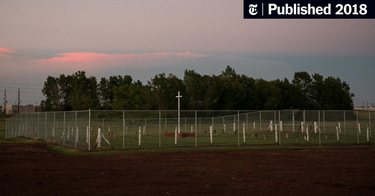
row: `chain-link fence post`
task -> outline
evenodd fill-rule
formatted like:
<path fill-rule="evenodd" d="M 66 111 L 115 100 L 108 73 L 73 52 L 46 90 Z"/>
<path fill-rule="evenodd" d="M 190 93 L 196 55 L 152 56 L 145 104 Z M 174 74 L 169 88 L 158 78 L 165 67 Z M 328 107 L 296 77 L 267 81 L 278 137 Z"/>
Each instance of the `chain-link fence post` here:
<path fill-rule="evenodd" d="M 125 111 L 122 111 L 122 121 L 123 121 L 122 125 L 123 139 L 122 137 L 123 141 L 122 143 L 123 145 L 123 149 L 125 149 L 125 125 L 126 127 L 125 120 Z"/>
<path fill-rule="evenodd" d="M 371 138 L 371 112 L 369 109 L 369 129 L 370 135 L 369 135 Z"/>
<path fill-rule="evenodd" d="M 281 147 L 282 143 L 281 145 L 282 141 L 281 142 L 282 138 L 281 136 L 283 134 L 281 133 L 282 129 L 281 117 L 280 110 L 278 111 L 279 119 L 279 144 Z"/>
<path fill-rule="evenodd" d="M 321 146 L 321 137 L 320 122 L 320 111 L 318 111 L 318 125 L 319 125 L 317 130 L 319 135 L 319 146 Z"/>
<path fill-rule="evenodd" d="M 359 122 L 359 113 L 360 112 L 356 111 L 357 119 L 357 141 L 359 145 L 359 129 L 360 131 Z"/>
<path fill-rule="evenodd" d="M 87 137 L 88 139 L 88 149 L 90 152 L 90 147 L 91 139 L 90 141 L 91 131 L 91 109 L 89 109 L 88 114 L 89 112 L 89 116 L 88 129 Z"/>
<path fill-rule="evenodd" d="M 240 125 L 239 116 L 239 110 L 237 113 L 237 128 L 238 142 L 238 147 L 240 147 L 240 130 L 239 123 Z"/>
<path fill-rule="evenodd" d="M 345 137 L 346 135 L 346 111 L 344 111 L 344 127 Z"/>
<path fill-rule="evenodd" d="M 259 115 L 259 122 L 260 120 L 259 125 L 259 131 L 261 132 L 262 118 L 262 114 L 261 116 L 262 112 L 260 110 Z"/>
<path fill-rule="evenodd" d="M 197 111 L 195 111 L 195 146 L 196 148 L 198 144 L 197 143 Z"/>
<path fill-rule="evenodd" d="M 162 121 L 161 123 L 162 119 L 161 116 L 161 112 L 159 109 L 159 149 L 161 149 L 161 125 Z"/>
<path fill-rule="evenodd" d="M 324 134 L 326 134 L 325 129 L 326 124 L 325 123 L 325 111 L 323 111 L 323 128 Z"/>

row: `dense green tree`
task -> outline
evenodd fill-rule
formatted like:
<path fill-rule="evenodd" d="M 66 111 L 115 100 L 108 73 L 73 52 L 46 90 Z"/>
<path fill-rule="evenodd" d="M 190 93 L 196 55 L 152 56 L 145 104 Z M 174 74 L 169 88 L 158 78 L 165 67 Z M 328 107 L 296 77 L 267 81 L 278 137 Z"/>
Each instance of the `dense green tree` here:
<path fill-rule="evenodd" d="M 189 109 L 194 110 L 199 110 L 203 108 L 202 98 L 204 89 L 201 86 L 201 80 L 202 76 L 194 71 L 195 70 L 185 70 L 183 83 L 184 83 L 186 90 L 186 94 L 185 96 L 189 99 L 185 99 L 187 100 Z"/>
<path fill-rule="evenodd" d="M 128 75 L 127 75 L 123 77 L 119 75 L 117 76 L 110 76 L 108 79 L 103 77 L 100 81 L 98 85 L 98 93 L 100 101 L 100 106 L 101 104 L 102 109 L 106 109 L 108 110 L 112 109 L 112 105 L 115 98 L 114 97 L 114 87 L 117 87 L 128 84 L 129 86 L 132 82 L 132 77 Z"/>
<path fill-rule="evenodd" d="M 144 89 L 145 88 L 140 85 L 132 83 L 131 84 L 127 84 L 119 86 L 114 86 L 113 93 L 114 93 L 114 97 L 113 108 L 117 110 L 138 110 L 145 109 L 146 101 L 145 96 Z"/>
<path fill-rule="evenodd" d="M 61 110 L 61 103 L 60 90 L 58 84 L 58 79 L 51 76 L 48 76 L 46 82 L 44 82 L 44 86 L 42 90 L 43 95 L 47 98 L 41 102 L 41 103 L 43 110 L 48 111 L 57 111 Z"/>
<path fill-rule="evenodd" d="M 350 89 L 348 84 L 345 82 L 343 82 L 338 78 L 329 77 L 324 80 L 324 90 L 322 90 L 322 97 L 324 97 L 325 98 L 321 101 L 325 106 L 325 108 L 334 110 L 345 109 L 351 109 L 353 108 L 353 104 L 352 99 L 354 96 L 354 94 L 350 93 Z"/>
<path fill-rule="evenodd" d="M 294 109 L 330 109 L 334 110 L 345 109 L 353 109 L 353 95 L 350 91 L 349 85 L 338 78 L 330 77 L 325 78 L 321 75 L 316 73 L 311 75 L 306 72 L 296 72 L 291 83 L 288 79 L 268 81 L 261 79 L 254 79 L 245 75 L 238 75 L 232 67 L 228 66 L 219 76 L 201 75 L 192 70 L 185 70 L 183 81 L 172 74 L 157 74 L 144 85 L 139 80 L 134 82 L 130 76 L 112 76 L 108 78 L 101 78 L 99 84 L 95 77 L 86 77 L 85 72 L 79 71 L 71 75 L 55 77 L 48 76 L 42 91 L 46 98 L 41 103 L 44 110 L 64 110 L 105 109 L 109 110 L 115 109 L 138 110 L 142 109 L 161 110 L 176 110 L 178 106 L 176 96 L 179 90 L 182 96 L 181 103 L 181 110 L 271 110 Z"/>
<path fill-rule="evenodd" d="M 99 102 L 98 95 L 97 91 L 98 87 L 96 78 L 94 77 L 87 78 L 84 71 L 77 71 L 72 77 L 71 82 L 70 80 L 71 92 L 72 96 L 71 101 L 72 109 L 75 110 L 85 110 L 90 108 L 93 109 L 99 109 Z"/>
<path fill-rule="evenodd" d="M 186 95 L 186 89 L 184 84 L 182 80 L 171 74 L 167 77 L 164 73 L 157 75 L 148 82 L 148 86 L 150 98 L 149 98 L 151 109 L 168 110 L 173 110 L 177 109 L 177 101 L 176 96 L 179 90 L 183 97 L 181 103 L 181 109 L 187 109 L 187 101 L 188 99 Z"/>
<path fill-rule="evenodd" d="M 47 99 L 42 101 L 43 110 L 48 111 L 61 111 L 70 110 L 71 108 L 71 88 L 70 86 L 71 78 L 70 76 L 66 76 L 63 74 L 59 75 L 61 76 L 55 78 L 55 77 L 48 76 L 47 80 L 44 84 L 44 88 L 43 86 L 42 92 L 46 98 Z"/>

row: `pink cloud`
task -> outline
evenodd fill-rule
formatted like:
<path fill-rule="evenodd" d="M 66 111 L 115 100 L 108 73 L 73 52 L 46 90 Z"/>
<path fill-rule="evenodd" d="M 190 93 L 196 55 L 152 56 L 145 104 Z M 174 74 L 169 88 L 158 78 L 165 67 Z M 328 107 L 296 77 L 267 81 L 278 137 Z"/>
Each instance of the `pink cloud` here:
<path fill-rule="evenodd" d="M 207 55 L 196 53 L 185 52 L 183 53 L 176 53 L 176 56 L 181 57 L 189 57 L 198 58 L 206 56 Z"/>
<path fill-rule="evenodd" d="M 1 47 L 0 48 L 0 53 L 15 53 L 15 51 L 13 50 Z"/>
<path fill-rule="evenodd" d="M 36 60 L 42 64 L 57 64 L 74 63 L 78 62 L 85 63 L 95 62 L 93 63 L 104 62 L 110 63 L 117 62 L 129 62 L 134 61 L 153 60 L 176 57 L 181 58 L 200 58 L 206 56 L 203 54 L 187 52 L 178 53 L 166 52 L 147 53 L 143 53 L 135 54 L 137 53 L 117 54 L 94 53 L 90 52 L 77 52 L 75 53 L 58 53 L 56 57 L 51 58 L 47 59 L 42 59 Z"/>
<path fill-rule="evenodd" d="M 0 57 L 10 57 L 12 56 L 8 55 L 16 52 L 13 50 L 1 47 L 0 48 Z"/>
<path fill-rule="evenodd" d="M 165 65 L 172 62 L 179 62 L 180 60 L 201 58 L 207 56 L 206 54 L 195 53 L 187 52 L 182 52 L 178 53 L 174 52 L 165 52 L 143 53 L 136 53 L 114 54 L 99 53 L 87 52 L 73 52 L 71 53 L 58 53 L 55 57 L 49 58 L 39 59 L 33 60 L 29 60 L 29 62 L 38 66 L 38 69 L 49 70 L 59 70 L 62 72 L 67 70 L 72 71 L 79 69 L 80 70 L 90 71 L 109 68 L 110 67 L 125 66 L 129 67 L 148 66 L 154 65 L 159 63 Z"/>

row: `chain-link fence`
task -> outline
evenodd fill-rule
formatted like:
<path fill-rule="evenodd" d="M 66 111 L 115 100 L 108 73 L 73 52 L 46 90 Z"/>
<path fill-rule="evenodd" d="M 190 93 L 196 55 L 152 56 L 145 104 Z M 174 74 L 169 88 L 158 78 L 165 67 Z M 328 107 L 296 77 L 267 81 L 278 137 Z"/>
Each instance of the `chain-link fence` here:
<path fill-rule="evenodd" d="M 375 125 L 375 111 L 315 111 L 293 110 L 269 111 L 179 111 L 153 111 L 89 111 L 50 112 L 22 114 L 7 119 L 6 126 L 6 138 L 17 137 L 35 138 L 73 148 L 85 150 L 112 148 L 119 149 L 180 147 L 229 146 L 275 145 L 329 145 L 352 144 L 367 144 L 373 140 L 372 132 Z"/>

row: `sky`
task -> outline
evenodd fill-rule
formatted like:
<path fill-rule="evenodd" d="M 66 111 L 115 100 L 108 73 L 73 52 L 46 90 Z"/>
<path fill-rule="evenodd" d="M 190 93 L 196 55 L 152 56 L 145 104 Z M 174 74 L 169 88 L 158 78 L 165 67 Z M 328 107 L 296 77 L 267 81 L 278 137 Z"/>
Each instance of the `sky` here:
<path fill-rule="evenodd" d="M 1 0 L 0 6 L 0 95 L 2 104 L 6 88 L 8 105 L 13 104 L 17 101 L 17 92 L 19 87 L 21 92 L 21 104 L 39 104 L 44 98 L 41 90 L 48 76 L 57 77 L 61 74 L 70 75 L 78 71 L 85 71 L 87 76 L 94 76 L 99 80 L 103 77 L 118 75 L 130 75 L 135 80 L 139 80 L 145 83 L 159 73 L 173 74 L 182 79 L 185 70 L 193 70 L 202 75 L 219 75 L 229 64 L 239 74 L 243 74 L 256 79 L 261 78 L 266 80 L 285 79 L 292 80 L 295 72 L 305 71 L 311 74 L 318 73 L 325 77 L 331 76 L 347 82 L 355 95 L 354 106 L 360 106 L 375 103 L 375 19 L 243 19 L 243 0 L 191 0 L 187 1 L 177 0 L 108 0 L 104 1 L 98 0 Z"/>

